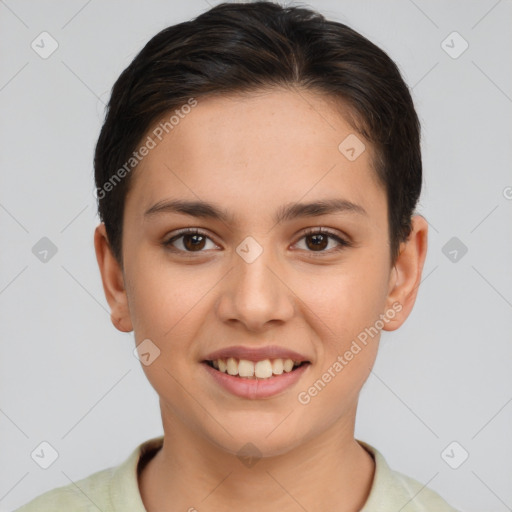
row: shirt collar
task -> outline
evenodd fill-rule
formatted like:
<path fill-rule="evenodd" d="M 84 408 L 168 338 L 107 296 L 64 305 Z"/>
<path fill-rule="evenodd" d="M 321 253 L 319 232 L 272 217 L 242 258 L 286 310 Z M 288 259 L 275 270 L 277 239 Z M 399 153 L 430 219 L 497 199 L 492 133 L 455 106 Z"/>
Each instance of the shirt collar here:
<path fill-rule="evenodd" d="M 116 468 L 112 476 L 110 491 L 111 509 L 116 512 L 125 512 L 129 510 L 133 512 L 146 512 L 140 493 L 138 482 L 138 470 L 139 462 L 161 448 L 165 436 L 159 436 L 146 441 L 137 447 L 130 455 L 128 459 Z M 369 495 L 363 507 L 359 512 L 378 512 L 396 511 L 397 504 L 404 506 L 414 499 L 414 495 L 404 482 L 398 478 L 398 474 L 391 469 L 383 456 L 377 449 L 364 441 L 356 440 L 373 458 L 375 462 L 375 468 L 373 480 Z"/>

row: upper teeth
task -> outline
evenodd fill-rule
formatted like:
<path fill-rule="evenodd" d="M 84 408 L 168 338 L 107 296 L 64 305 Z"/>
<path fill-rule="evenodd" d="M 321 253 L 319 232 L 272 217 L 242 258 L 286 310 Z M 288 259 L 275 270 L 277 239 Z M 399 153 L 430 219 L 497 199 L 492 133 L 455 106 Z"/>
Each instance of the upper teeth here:
<path fill-rule="evenodd" d="M 225 359 L 218 359 L 212 361 L 213 366 L 220 371 L 233 376 L 262 378 L 263 379 L 271 377 L 273 375 L 280 375 L 284 372 L 291 372 L 294 367 L 299 365 L 301 361 L 295 361 L 291 359 L 277 359 L 271 360 L 267 359 L 255 362 L 243 359 L 238 360 L 232 357 Z"/>

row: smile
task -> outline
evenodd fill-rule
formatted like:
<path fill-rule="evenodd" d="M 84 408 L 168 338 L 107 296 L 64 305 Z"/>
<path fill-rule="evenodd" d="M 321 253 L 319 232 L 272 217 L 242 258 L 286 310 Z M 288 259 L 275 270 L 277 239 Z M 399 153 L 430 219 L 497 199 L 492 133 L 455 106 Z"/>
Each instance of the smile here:
<path fill-rule="evenodd" d="M 258 361 L 252 361 L 245 359 L 237 359 L 233 357 L 205 361 L 207 365 L 223 373 L 226 373 L 232 376 L 249 379 L 267 379 L 287 373 L 291 372 L 302 365 L 309 364 L 307 361 L 295 361 L 289 358 L 285 359 L 280 358 L 272 359 L 265 359 Z"/>
<path fill-rule="evenodd" d="M 203 360 L 201 365 L 216 385 L 225 392 L 246 399 L 268 399 L 280 395 L 298 385 L 299 381 L 308 370 L 311 365 L 309 361 L 299 361 L 287 358 L 265 359 L 253 361 L 228 357 L 208 360 Z"/>

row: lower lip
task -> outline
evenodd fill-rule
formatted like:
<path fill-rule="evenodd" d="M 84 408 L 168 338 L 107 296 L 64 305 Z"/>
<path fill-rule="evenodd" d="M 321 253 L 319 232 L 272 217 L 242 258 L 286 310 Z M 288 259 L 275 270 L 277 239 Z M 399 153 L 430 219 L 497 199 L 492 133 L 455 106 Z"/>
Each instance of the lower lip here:
<path fill-rule="evenodd" d="M 290 372 L 264 379 L 243 378 L 227 374 L 219 371 L 213 368 L 206 363 L 201 363 L 218 384 L 228 391 L 237 396 L 250 399 L 260 399 L 272 397 L 295 385 L 310 365 L 309 363 L 304 364 Z"/>

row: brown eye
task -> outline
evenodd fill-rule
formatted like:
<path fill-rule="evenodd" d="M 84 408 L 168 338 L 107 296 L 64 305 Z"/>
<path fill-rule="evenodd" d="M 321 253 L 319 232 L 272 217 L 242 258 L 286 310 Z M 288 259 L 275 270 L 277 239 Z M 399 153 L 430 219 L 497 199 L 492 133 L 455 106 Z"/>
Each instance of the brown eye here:
<path fill-rule="evenodd" d="M 186 253 L 203 252 L 209 240 L 215 249 L 216 246 L 207 235 L 198 230 L 192 230 L 188 229 L 182 231 L 165 242 L 163 244 L 165 247 L 174 252 L 182 252 Z"/>
<path fill-rule="evenodd" d="M 309 252 L 324 253 L 329 254 L 342 249 L 345 247 L 350 245 L 350 243 L 339 236 L 327 230 L 316 228 L 318 229 L 313 229 L 304 234 L 300 240 L 305 239 L 305 249 Z M 326 250 L 331 240 L 335 242 L 334 247 L 328 250 Z"/>
<path fill-rule="evenodd" d="M 328 236 L 322 233 L 316 233 L 318 234 L 309 235 L 305 236 L 306 244 L 307 247 L 312 250 L 322 250 L 326 248 L 328 244 L 329 240 Z"/>
<path fill-rule="evenodd" d="M 200 250 L 204 247 L 206 238 L 202 235 L 192 234 L 194 235 L 183 235 L 183 244 L 187 250 L 193 251 L 196 250 Z"/>

